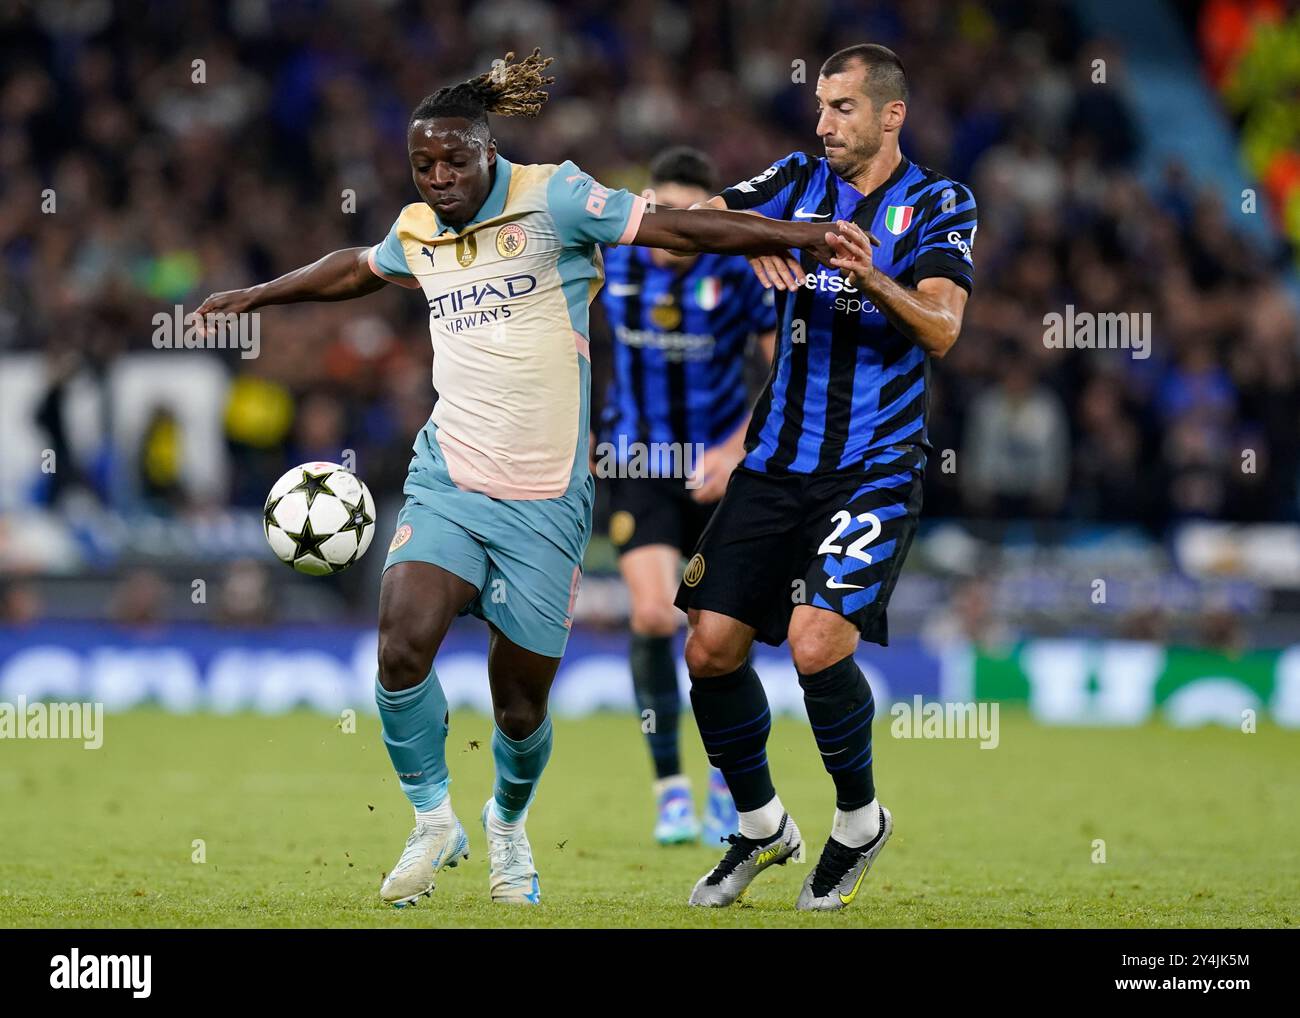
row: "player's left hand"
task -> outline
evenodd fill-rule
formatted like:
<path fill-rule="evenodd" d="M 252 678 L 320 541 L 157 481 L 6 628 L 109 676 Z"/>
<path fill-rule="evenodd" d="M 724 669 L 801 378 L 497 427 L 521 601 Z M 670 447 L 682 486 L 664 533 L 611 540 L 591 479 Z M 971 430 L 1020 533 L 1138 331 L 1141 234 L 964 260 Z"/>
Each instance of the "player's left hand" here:
<path fill-rule="evenodd" d="M 827 233 L 826 238 L 835 255 L 830 262 L 831 267 L 838 268 L 862 290 L 868 290 L 877 271 L 874 266 L 871 247 L 880 245 L 879 239 L 849 221 L 839 220 L 836 224 L 838 232 Z"/>
<path fill-rule="evenodd" d="M 691 498 L 698 503 L 707 504 L 716 502 L 722 498 L 732 472 L 745 456 L 743 440 L 739 443 L 729 442 L 706 449 L 689 480 L 695 486 L 691 490 Z"/>

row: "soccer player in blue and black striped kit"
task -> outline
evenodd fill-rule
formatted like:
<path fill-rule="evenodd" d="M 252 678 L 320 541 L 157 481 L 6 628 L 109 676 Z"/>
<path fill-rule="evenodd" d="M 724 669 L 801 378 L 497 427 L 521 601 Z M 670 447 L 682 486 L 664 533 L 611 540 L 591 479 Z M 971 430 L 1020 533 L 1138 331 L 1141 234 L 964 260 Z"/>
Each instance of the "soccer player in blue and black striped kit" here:
<path fill-rule="evenodd" d="M 673 602 L 684 556 L 693 550 L 744 451 L 750 408 L 745 381 L 747 349 L 753 339 L 766 368 L 771 362 L 776 323 L 774 302 L 741 256 L 677 254 L 668 251 L 612 246 L 605 249 L 606 284 L 599 295 L 612 340 L 612 375 L 602 416 L 599 449 L 609 452 L 610 534 L 631 599 L 630 664 L 637 703 L 642 715 L 654 721 L 645 727 L 654 771 L 657 814 L 654 835 L 660 844 L 687 843 L 700 838 L 715 845 L 738 829 L 735 807 L 721 773 L 711 768 L 702 832 L 679 752 L 680 695 L 673 641 L 682 619 Z M 690 208 L 717 193 L 717 170 L 705 154 L 682 145 L 662 151 L 650 165 L 651 200 L 657 208 Z M 641 456 L 643 470 L 632 466 Z"/>
<path fill-rule="evenodd" d="M 969 188 L 906 159 L 898 146 L 908 97 L 904 67 L 892 50 L 862 44 L 838 52 L 823 63 L 816 87 L 821 158 L 794 153 L 709 201 L 710 207 L 746 210 L 771 218 L 823 223 L 841 233 L 828 239 L 838 255 L 827 270 L 808 259 L 754 259 L 756 272 L 777 290 L 779 345 L 774 370 L 752 416 L 742 461 L 685 571 L 676 604 L 688 612 L 691 628 L 686 647 L 694 712 L 710 761 L 723 772 L 739 810 L 739 831 L 720 863 L 694 886 L 690 904 L 722 907 L 735 901 L 759 872 L 799 854 L 803 839 L 776 794 L 765 753 L 771 719 L 764 690 L 748 658 L 753 639 L 776 645 L 788 639 L 815 740 L 836 789 L 836 808 L 829 837 L 795 904 L 802 910 L 836 910 L 850 905 L 893 828 L 891 814 L 877 801 L 872 768 L 871 724 L 875 709 L 870 686 L 852 657 L 859 639 L 887 644 L 886 608 L 916 528 L 928 447 L 926 431 L 928 361 L 944 355 L 957 338 L 972 283 L 976 206 Z"/>

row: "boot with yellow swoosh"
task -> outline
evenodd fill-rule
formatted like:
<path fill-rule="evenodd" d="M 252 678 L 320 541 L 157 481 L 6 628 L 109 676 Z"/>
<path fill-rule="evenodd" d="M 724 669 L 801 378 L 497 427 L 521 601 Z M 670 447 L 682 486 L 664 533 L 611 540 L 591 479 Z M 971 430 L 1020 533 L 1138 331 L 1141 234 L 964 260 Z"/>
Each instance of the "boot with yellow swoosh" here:
<path fill-rule="evenodd" d="M 760 842 L 735 833 L 727 838 L 730 847 L 717 866 L 697 882 L 688 901 L 690 906 L 724 907 L 734 903 L 761 871 L 773 865 L 783 865 L 792 859 L 803 861 L 802 834 L 786 812 L 775 835 Z"/>
<path fill-rule="evenodd" d="M 831 911 L 846 908 L 854 901 L 869 870 L 892 833 L 892 814 L 881 805 L 880 828 L 875 838 L 860 848 L 849 848 L 830 837 L 817 864 L 806 879 L 796 903 L 797 910 Z"/>

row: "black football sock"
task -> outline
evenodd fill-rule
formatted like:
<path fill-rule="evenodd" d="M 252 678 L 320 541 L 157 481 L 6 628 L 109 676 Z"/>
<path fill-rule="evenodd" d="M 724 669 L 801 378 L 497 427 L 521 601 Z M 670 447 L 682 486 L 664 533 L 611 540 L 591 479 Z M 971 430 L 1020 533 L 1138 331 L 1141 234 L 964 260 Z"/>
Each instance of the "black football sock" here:
<path fill-rule="evenodd" d="M 765 747 L 771 725 L 770 711 L 764 689 L 751 663 L 747 662 L 732 674 L 716 677 L 691 677 L 691 699 L 698 728 L 710 762 L 721 771 L 733 796 L 737 810 L 743 813 L 757 810 L 770 802 L 775 794 L 769 770 Z"/>
<path fill-rule="evenodd" d="M 630 663 L 635 695 L 646 733 L 656 777 L 660 779 L 681 773 L 678 730 L 681 707 L 676 665 L 673 654 L 673 638 L 632 634 L 630 650 Z M 648 719 L 644 713 L 648 710 L 654 712 Z"/>
<path fill-rule="evenodd" d="M 875 797 L 872 763 L 871 726 L 874 715 L 874 702 L 869 684 L 851 655 L 824 670 L 810 674 L 799 673 L 799 682 L 804 691 L 806 709 L 825 768 L 835 782 L 838 809 L 846 811 L 857 809 L 869 804 Z"/>

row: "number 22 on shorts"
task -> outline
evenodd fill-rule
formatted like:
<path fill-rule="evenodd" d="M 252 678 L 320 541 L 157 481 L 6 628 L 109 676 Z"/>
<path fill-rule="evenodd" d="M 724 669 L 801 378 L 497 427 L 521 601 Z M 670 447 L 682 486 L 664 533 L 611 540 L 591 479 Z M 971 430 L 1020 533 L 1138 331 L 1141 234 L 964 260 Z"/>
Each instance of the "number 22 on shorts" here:
<path fill-rule="evenodd" d="M 872 556 L 864 549 L 881 534 L 882 527 L 881 521 L 874 513 L 866 512 L 856 516 L 856 522 L 868 525 L 867 530 L 846 548 L 836 543 L 839 537 L 855 518 L 847 511 L 841 510 L 834 514 L 832 521 L 835 527 L 822 543 L 818 550 L 818 554 L 845 555 L 858 559 L 868 564 L 872 563 Z"/>

